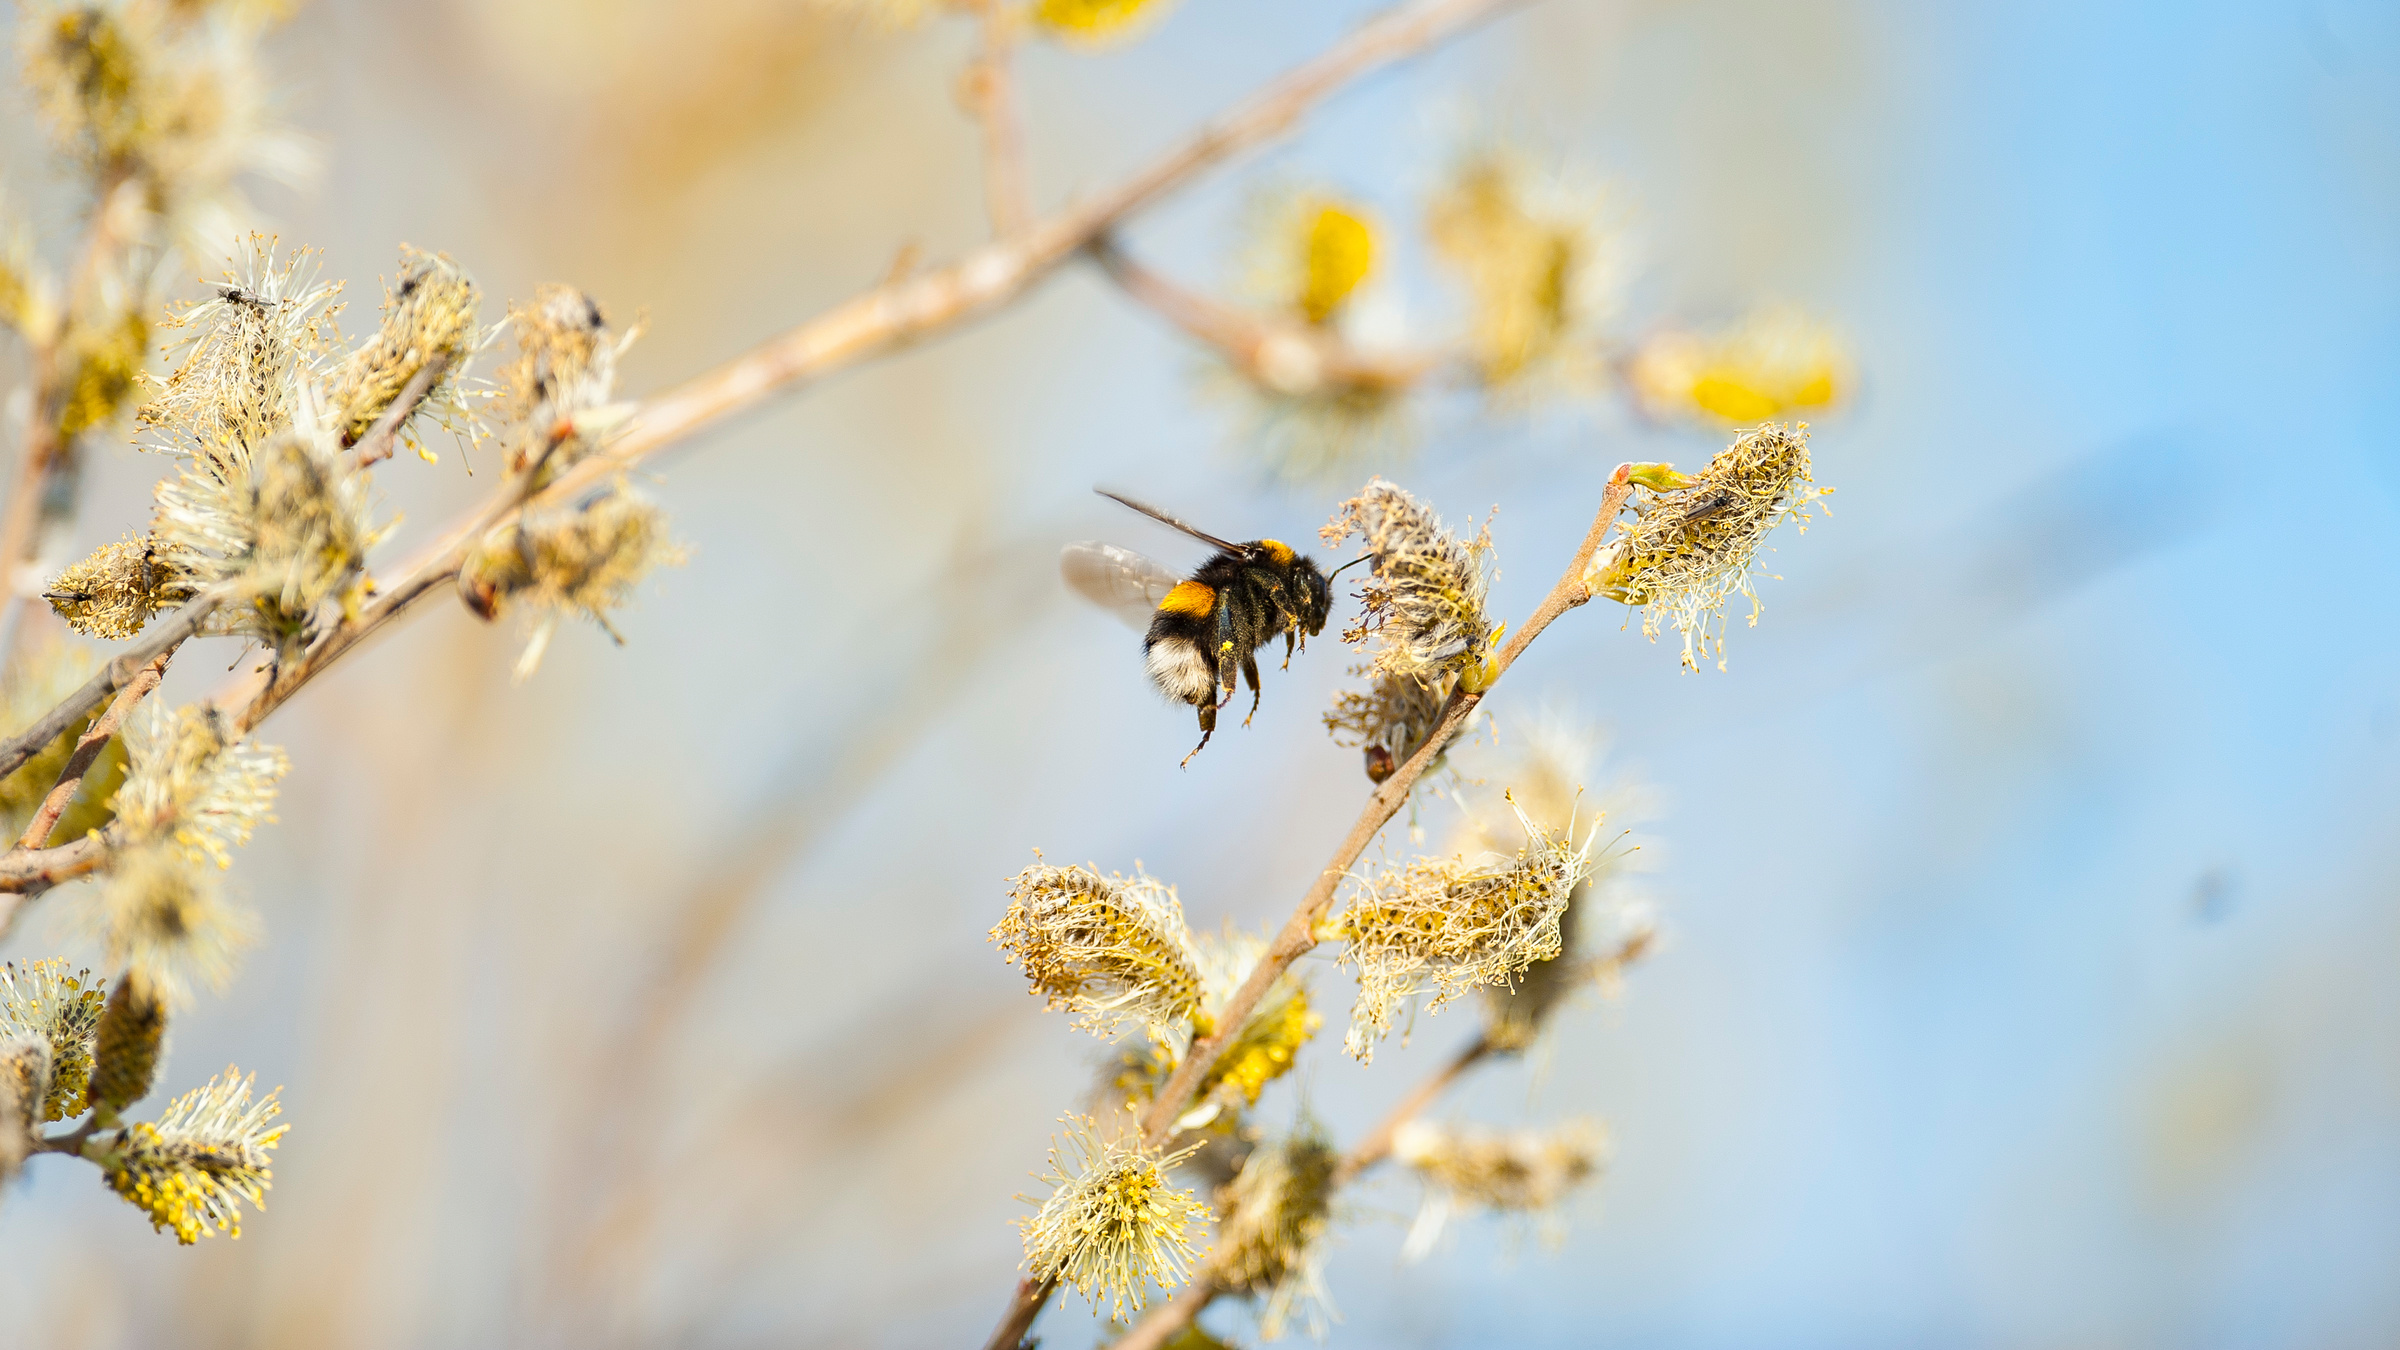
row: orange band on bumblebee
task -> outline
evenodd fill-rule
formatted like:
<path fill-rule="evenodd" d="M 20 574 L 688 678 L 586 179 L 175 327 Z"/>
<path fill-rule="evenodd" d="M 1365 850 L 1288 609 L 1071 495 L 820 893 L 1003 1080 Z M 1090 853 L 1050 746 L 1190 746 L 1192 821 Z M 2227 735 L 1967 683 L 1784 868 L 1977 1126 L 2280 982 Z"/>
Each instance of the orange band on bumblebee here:
<path fill-rule="evenodd" d="M 1201 582 L 1187 580 L 1176 585 L 1164 598 L 1158 608 L 1160 613 L 1203 618 L 1212 611 L 1215 605 L 1215 590 Z"/>

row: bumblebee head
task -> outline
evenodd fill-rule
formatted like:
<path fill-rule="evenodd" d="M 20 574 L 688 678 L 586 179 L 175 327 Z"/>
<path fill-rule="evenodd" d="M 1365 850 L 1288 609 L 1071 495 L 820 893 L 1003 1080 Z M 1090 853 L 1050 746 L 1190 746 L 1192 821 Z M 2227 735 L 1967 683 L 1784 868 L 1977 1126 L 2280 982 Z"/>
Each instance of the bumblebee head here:
<path fill-rule="evenodd" d="M 1330 581 L 1313 559 L 1299 556 L 1294 563 L 1293 572 L 1297 594 L 1297 617 L 1306 636 L 1316 636 L 1321 633 L 1329 617 L 1331 602 Z"/>

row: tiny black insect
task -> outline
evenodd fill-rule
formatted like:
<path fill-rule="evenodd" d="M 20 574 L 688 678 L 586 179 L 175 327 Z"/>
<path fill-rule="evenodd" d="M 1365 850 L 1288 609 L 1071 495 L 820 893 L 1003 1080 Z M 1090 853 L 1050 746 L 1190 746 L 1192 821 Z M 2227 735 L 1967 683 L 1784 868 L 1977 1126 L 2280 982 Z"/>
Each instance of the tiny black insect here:
<path fill-rule="evenodd" d="M 1239 678 L 1246 678 L 1253 693 L 1252 716 L 1259 706 L 1260 680 L 1254 652 L 1279 634 L 1286 638 L 1285 669 L 1295 649 L 1304 650 L 1306 638 L 1322 633 L 1330 611 L 1330 580 L 1314 560 L 1271 538 L 1237 544 L 1205 533 L 1161 511 L 1103 488 L 1095 490 L 1218 550 L 1186 579 L 1130 550 L 1097 543 L 1072 544 L 1062 553 L 1062 573 L 1079 594 L 1134 621 L 1146 621 L 1145 654 L 1148 672 L 1162 693 L 1196 708 L 1202 736 L 1185 763 L 1209 742 L 1221 707 L 1232 699 Z"/>

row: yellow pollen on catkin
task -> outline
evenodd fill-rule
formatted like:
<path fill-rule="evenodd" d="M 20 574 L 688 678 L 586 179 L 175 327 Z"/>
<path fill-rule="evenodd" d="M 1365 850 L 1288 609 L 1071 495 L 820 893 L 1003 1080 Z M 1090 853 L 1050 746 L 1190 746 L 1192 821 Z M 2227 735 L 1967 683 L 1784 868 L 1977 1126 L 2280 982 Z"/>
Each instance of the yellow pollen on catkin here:
<path fill-rule="evenodd" d="M 1375 251 L 1373 232 L 1367 223 L 1357 215 L 1336 206 L 1326 206 L 1317 211 L 1307 227 L 1303 281 L 1296 305 L 1311 323 L 1324 324 L 1356 290 L 1371 270 Z"/>

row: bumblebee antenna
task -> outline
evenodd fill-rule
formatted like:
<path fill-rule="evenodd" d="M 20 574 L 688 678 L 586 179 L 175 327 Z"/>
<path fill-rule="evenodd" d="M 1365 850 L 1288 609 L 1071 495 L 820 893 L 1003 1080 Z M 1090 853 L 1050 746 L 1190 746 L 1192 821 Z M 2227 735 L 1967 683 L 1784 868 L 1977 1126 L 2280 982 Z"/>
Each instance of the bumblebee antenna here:
<path fill-rule="evenodd" d="M 1328 584 L 1343 571 L 1362 562 L 1368 561 L 1371 555 L 1363 555 L 1334 569 L 1327 577 Z"/>
<path fill-rule="evenodd" d="M 1246 545 L 1230 542 L 1200 530 L 1161 510 L 1109 489 L 1096 486 L 1093 491 L 1222 551 L 1236 554 L 1246 558 L 1252 556 L 1252 550 Z"/>

